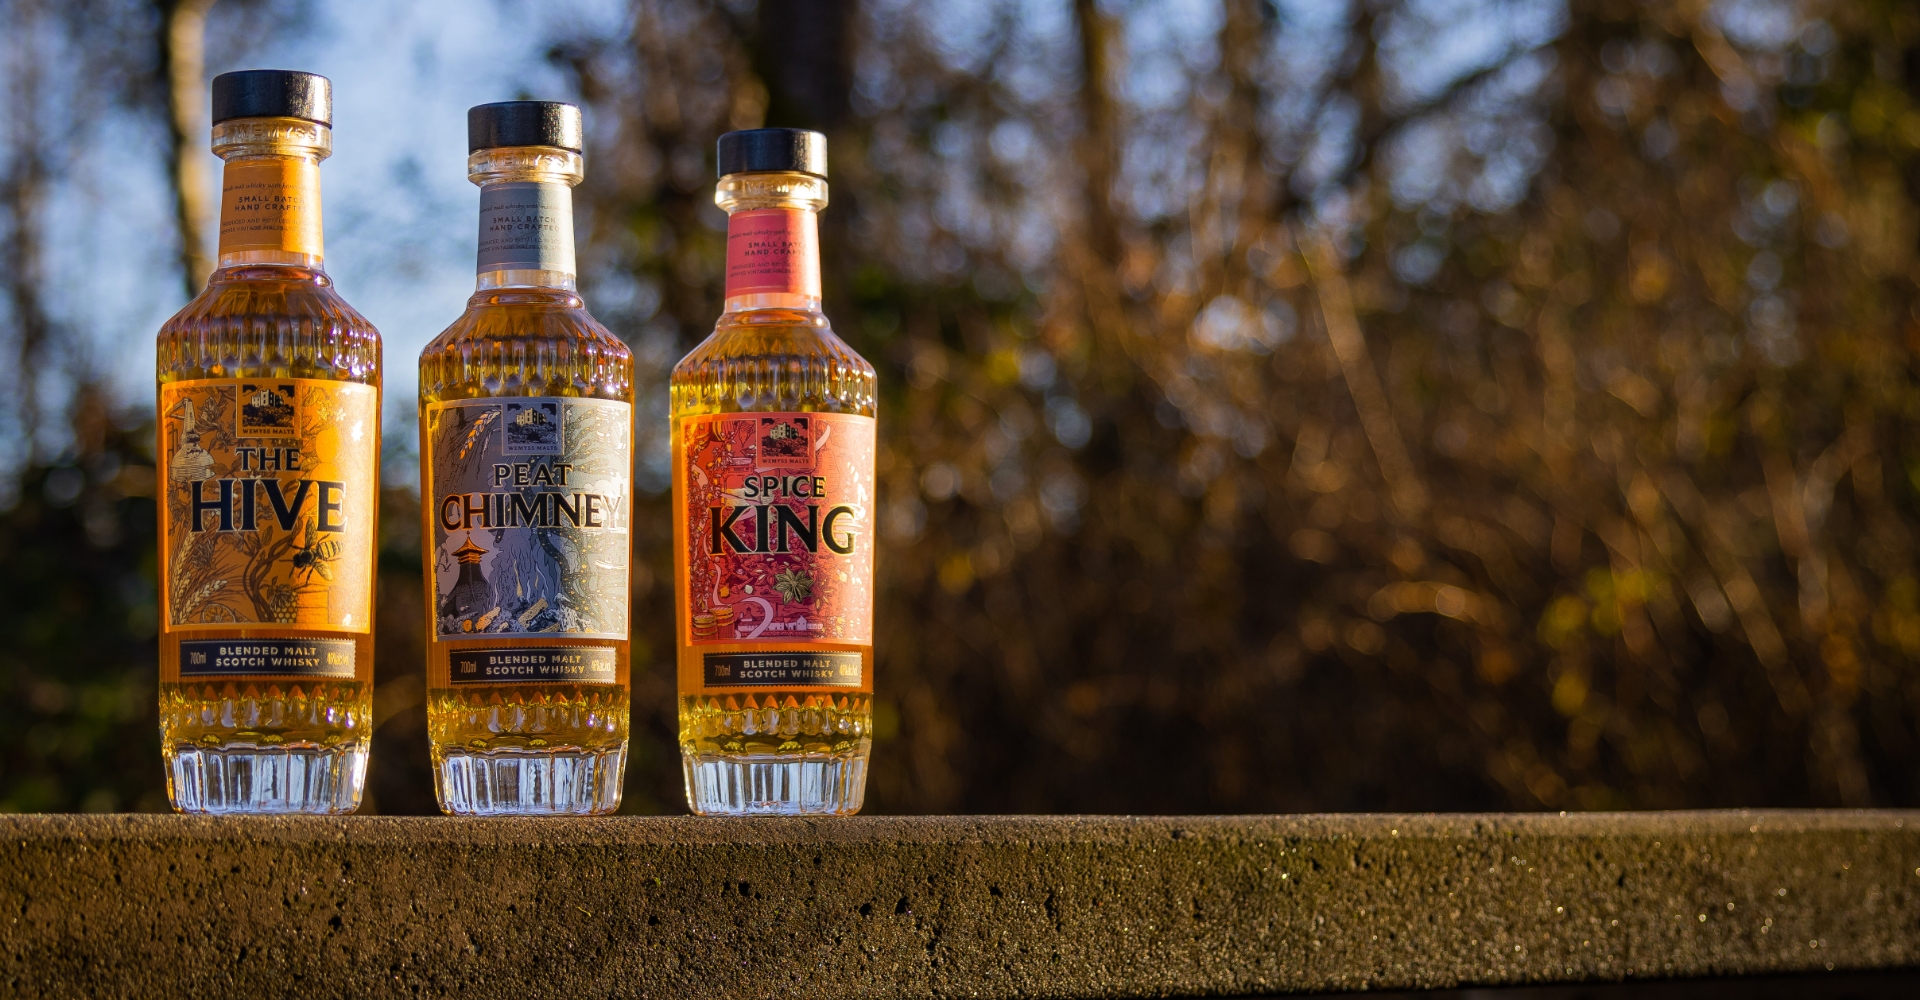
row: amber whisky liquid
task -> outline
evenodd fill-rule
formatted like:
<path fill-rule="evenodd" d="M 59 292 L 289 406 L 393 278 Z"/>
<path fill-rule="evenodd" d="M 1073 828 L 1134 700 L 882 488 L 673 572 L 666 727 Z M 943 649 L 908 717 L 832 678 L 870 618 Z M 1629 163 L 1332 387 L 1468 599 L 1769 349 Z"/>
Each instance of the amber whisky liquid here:
<path fill-rule="evenodd" d="M 716 200 L 731 216 L 729 296 L 714 332 L 678 364 L 670 380 L 673 444 L 679 733 L 689 805 L 696 814 L 850 814 L 860 809 L 871 742 L 873 662 L 871 619 L 873 368 L 835 335 L 821 310 L 811 216 L 827 203 L 824 177 L 775 170 L 723 176 Z M 789 217 L 766 216 L 778 232 L 750 242 L 806 258 L 785 263 L 786 274 L 734 280 L 747 238 L 741 214 L 772 211 Z"/>
<path fill-rule="evenodd" d="M 570 187 L 582 178 L 579 152 L 545 145 L 479 149 L 470 160 L 470 176 L 483 189 L 480 286 L 461 318 L 429 344 L 419 359 L 424 554 L 428 594 L 428 723 L 436 792 L 445 812 L 468 815 L 605 813 L 619 808 L 629 730 L 628 584 L 632 359 L 628 348 L 591 316 L 573 286 Z M 522 243 L 490 252 L 489 233 L 529 232 L 541 220 L 566 231 L 546 247 Z"/>
<path fill-rule="evenodd" d="M 379 441 L 380 335 L 337 294 L 321 265 L 317 166 L 331 148 L 328 126 L 296 118 L 256 117 L 223 121 L 215 126 L 214 147 L 227 163 L 219 266 L 204 290 L 163 326 L 157 339 L 161 462 L 160 567 L 163 595 L 159 693 L 161 733 L 171 802 L 181 811 L 215 813 L 340 813 L 353 811 L 361 799 L 372 719 L 372 576 Z"/>

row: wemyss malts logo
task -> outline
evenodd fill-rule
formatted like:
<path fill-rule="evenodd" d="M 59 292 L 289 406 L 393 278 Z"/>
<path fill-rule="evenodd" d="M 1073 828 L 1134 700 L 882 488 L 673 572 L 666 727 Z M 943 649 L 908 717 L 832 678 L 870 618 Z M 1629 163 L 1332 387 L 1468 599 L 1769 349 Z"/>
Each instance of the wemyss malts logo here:
<path fill-rule="evenodd" d="M 274 383 L 260 384 L 244 382 L 240 385 L 237 434 L 242 437 L 279 436 L 294 436 L 296 432 L 297 408 L 298 402 L 294 384 L 288 383 Z"/>

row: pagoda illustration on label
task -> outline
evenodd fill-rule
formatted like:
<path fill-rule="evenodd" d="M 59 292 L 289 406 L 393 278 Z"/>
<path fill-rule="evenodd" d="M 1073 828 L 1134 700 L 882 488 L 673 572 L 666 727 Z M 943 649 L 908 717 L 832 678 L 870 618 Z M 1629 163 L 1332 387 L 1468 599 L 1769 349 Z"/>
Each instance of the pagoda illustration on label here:
<path fill-rule="evenodd" d="M 453 554 L 459 566 L 459 574 L 453 588 L 442 602 L 438 613 L 444 618 L 452 618 L 463 621 L 475 622 L 477 616 L 493 611 L 497 608 L 492 587 L 487 580 L 480 564 L 487 551 L 475 544 L 470 536 Z"/>
<path fill-rule="evenodd" d="M 201 445 L 201 435 L 196 422 L 192 398 L 183 400 L 182 428 L 180 433 L 182 444 L 169 461 L 169 478 L 174 485 L 181 485 L 210 478 L 215 464 L 214 457 Z"/>
<path fill-rule="evenodd" d="M 589 399 L 464 400 L 432 405 L 429 410 L 436 631 L 443 639 L 488 634 L 537 634 L 591 637 L 625 637 L 627 620 L 628 500 L 624 483 L 631 456 L 625 404 Z"/>

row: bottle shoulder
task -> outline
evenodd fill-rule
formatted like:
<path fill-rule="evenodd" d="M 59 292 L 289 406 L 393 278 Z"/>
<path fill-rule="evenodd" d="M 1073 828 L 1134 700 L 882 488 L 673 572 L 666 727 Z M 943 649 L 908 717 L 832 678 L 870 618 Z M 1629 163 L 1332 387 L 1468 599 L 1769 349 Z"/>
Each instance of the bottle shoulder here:
<path fill-rule="evenodd" d="M 723 314 L 714 331 L 676 364 L 670 379 L 671 412 L 674 418 L 728 412 L 830 412 L 874 416 L 877 390 L 875 368 L 834 333 L 822 314 L 795 310 L 755 310 Z"/>
<path fill-rule="evenodd" d="M 421 354 L 423 362 L 431 356 L 483 343 L 563 343 L 591 349 L 611 357 L 630 358 L 630 348 L 594 317 L 577 294 L 558 292 L 521 292 L 512 290 L 494 289 L 475 293 L 460 316 L 425 346 Z"/>
<path fill-rule="evenodd" d="M 162 337 L 194 324 L 241 318 L 254 321 L 281 318 L 298 321 L 323 318 L 340 324 L 354 332 L 378 338 L 379 330 L 344 298 L 324 272 L 314 268 L 256 266 L 224 269 L 215 273 L 204 288 L 160 327 Z"/>
<path fill-rule="evenodd" d="M 768 309 L 723 314 L 712 332 L 692 349 L 675 366 L 673 378 L 696 377 L 711 364 L 762 359 L 830 361 L 870 378 L 875 374 L 873 366 L 834 332 L 824 314 L 796 310 Z"/>
<path fill-rule="evenodd" d="M 630 348 L 588 312 L 578 295 L 554 289 L 488 289 L 474 294 L 463 314 L 424 347 L 419 357 L 418 380 L 421 406 L 466 399 L 524 396 L 561 396 L 598 398 L 632 403 L 635 366 Z"/>
<path fill-rule="evenodd" d="M 323 271 L 315 268 L 284 266 L 244 266 L 217 270 L 205 288 L 162 325 L 156 336 L 159 378 L 163 381 L 209 378 L 286 377 L 352 381 L 379 385 L 382 359 L 381 335 L 376 327 L 343 298 Z"/>

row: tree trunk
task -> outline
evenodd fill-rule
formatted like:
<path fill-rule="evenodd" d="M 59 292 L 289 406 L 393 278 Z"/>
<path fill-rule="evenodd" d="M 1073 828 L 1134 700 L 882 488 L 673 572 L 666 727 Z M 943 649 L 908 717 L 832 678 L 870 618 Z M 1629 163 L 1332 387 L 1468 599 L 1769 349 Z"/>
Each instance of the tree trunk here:
<path fill-rule="evenodd" d="M 837 302 L 844 311 L 852 304 L 847 277 L 855 258 L 849 237 L 849 223 L 857 211 L 861 173 L 855 160 L 858 148 L 849 129 L 857 4 L 849 0 L 763 0 L 749 47 L 755 72 L 767 89 L 766 126 L 814 129 L 828 136 L 830 171 L 842 182 L 832 192 L 833 207 L 819 219 L 821 250 L 830 262 L 823 270 L 823 290 L 830 311 Z"/>
<path fill-rule="evenodd" d="M 1109 88 L 1117 26 L 1099 8 L 1095 0 L 1077 0 L 1074 4 L 1083 78 L 1080 94 L 1083 130 L 1078 157 L 1085 179 L 1086 247 L 1108 269 L 1119 265 L 1121 242 L 1111 200 L 1117 170 L 1119 110 Z"/>
<path fill-rule="evenodd" d="M 216 0 L 178 0 L 165 8 L 164 60 L 172 149 L 170 172 L 174 190 L 182 275 L 188 297 L 196 295 L 205 285 L 214 263 L 206 245 L 212 219 L 206 163 L 201 146 L 209 127 L 204 60 L 205 20 Z"/>
<path fill-rule="evenodd" d="M 832 136 L 849 119 L 852 78 L 853 21 L 858 5 L 842 0 L 770 0 L 760 5 L 753 54 L 756 70 L 769 90 L 768 125 L 814 129 Z"/>

